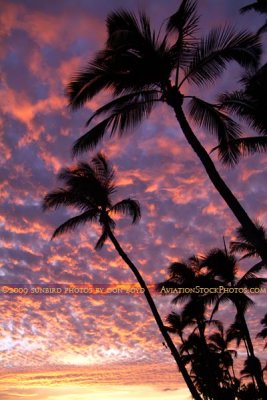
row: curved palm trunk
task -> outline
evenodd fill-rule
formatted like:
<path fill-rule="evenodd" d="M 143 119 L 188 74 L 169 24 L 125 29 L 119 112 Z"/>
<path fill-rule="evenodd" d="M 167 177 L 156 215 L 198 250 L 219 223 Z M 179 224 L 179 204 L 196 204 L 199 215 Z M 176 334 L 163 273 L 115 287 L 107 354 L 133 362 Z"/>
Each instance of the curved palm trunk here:
<path fill-rule="evenodd" d="M 146 298 L 156 322 L 161 333 L 167 345 L 170 350 L 172 355 L 175 360 L 178 367 L 192 395 L 193 399 L 198 400 L 202 400 L 201 396 L 196 389 L 191 379 L 178 351 L 173 342 L 170 336 L 165 328 L 152 297 L 149 291 L 145 282 L 140 274 L 138 270 L 121 247 L 110 228 L 107 227 L 108 235 L 115 248 L 123 260 L 129 267 L 135 276 L 138 282 L 143 289 L 144 287 L 144 294 Z"/>
<path fill-rule="evenodd" d="M 250 240 L 254 245 L 263 261 L 267 264 L 267 247 L 265 242 L 259 235 L 257 228 L 237 199 L 223 180 L 216 169 L 214 164 L 209 155 L 205 149 L 194 134 L 183 112 L 181 104 L 178 103 L 179 97 L 175 100 L 168 100 L 168 104 L 175 110 L 176 117 L 187 140 L 195 152 L 202 163 L 212 183 L 233 213 L 247 234 Z"/>

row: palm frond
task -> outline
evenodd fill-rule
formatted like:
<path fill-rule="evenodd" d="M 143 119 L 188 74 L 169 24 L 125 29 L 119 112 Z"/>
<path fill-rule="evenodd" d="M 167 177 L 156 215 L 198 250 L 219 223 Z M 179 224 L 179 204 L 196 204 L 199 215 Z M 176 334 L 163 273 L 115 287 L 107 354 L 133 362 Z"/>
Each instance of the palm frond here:
<path fill-rule="evenodd" d="M 97 218 L 98 214 L 96 210 L 90 210 L 71 218 L 66 221 L 57 228 L 54 232 L 52 236 L 51 240 L 58 236 L 63 234 L 67 232 L 75 230 L 79 225 L 82 225 L 89 221 L 89 222 L 93 222 L 97 220 Z"/>
<path fill-rule="evenodd" d="M 106 229 L 104 228 L 103 227 L 102 233 L 95 246 L 95 250 L 99 250 L 102 249 L 103 246 L 108 237 L 108 233 Z"/>
<path fill-rule="evenodd" d="M 245 6 L 241 8 L 240 9 L 240 13 L 242 14 L 248 12 L 252 10 L 254 11 L 258 11 L 258 3 L 256 2 L 254 3 L 252 3 Z"/>
<path fill-rule="evenodd" d="M 142 104 L 145 103 L 153 103 L 160 100 L 160 95 L 159 91 L 155 90 L 139 90 L 141 91 L 126 94 L 126 95 L 120 97 L 113 100 L 101 107 L 96 110 L 88 120 L 85 125 L 88 126 L 97 116 L 109 113 L 113 113 L 115 111 L 119 109 L 125 108 L 133 104 L 138 103 Z"/>
<path fill-rule="evenodd" d="M 133 218 L 132 219 L 132 223 L 135 223 L 139 221 L 141 217 L 141 213 L 140 206 L 139 202 L 130 198 L 121 201 L 115 204 L 110 210 L 111 212 L 125 214 L 123 215 L 128 215 Z"/>
<path fill-rule="evenodd" d="M 192 268 L 185 263 L 179 262 L 173 262 L 168 268 L 169 275 L 170 277 L 170 281 L 171 281 L 177 285 L 178 284 L 182 284 L 184 281 L 189 282 L 194 280 L 195 278 L 195 274 Z"/>
<path fill-rule="evenodd" d="M 267 81 L 267 64 L 265 64 L 252 73 L 251 71 L 244 74 L 240 81 L 243 86 L 242 90 L 231 92 L 233 93 L 225 93 L 218 98 L 219 102 L 222 109 L 232 113 L 248 123 L 249 125 L 261 135 L 267 135 L 267 120 L 266 111 L 267 103 L 266 99 Z"/>
<path fill-rule="evenodd" d="M 231 253 L 246 253 L 240 258 L 243 259 L 251 257 L 256 256 L 257 256 L 257 252 L 255 248 L 256 247 L 251 244 L 246 243 L 239 241 L 231 241 L 230 245 L 230 249 Z"/>
<path fill-rule="evenodd" d="M 112 67 L 112 72 L 119 74 L 114 80 L 115 95 L 128 93 L 135 90 L 142 90 L 145 88 L 158 87 L 169 78 L 173 67 L 173 54 L 168 50 L 166 37 L 160 41 L 156 37 L 155 32 L 151 29 L 149 19 L 144 13 L 140 12 L 138 16 L 126 10 L 121 9 L 110 14 L 107 19 L 108 35 L 107 46 L 114 53 Z"/>
<path fill-rule="evenodd" d="M 178 32 L 181 36 L 181 33 L 184 37 L 188 36 L 192 36 L 198 27 L 199 16 L 196 13 L 197 2 L 194 0 L 183 0 L 180 5 L 177 11 L 172 15 L 168 18 L 167 27 L 167 33 L 174 32 Z"/>
<path fill-rule="evenodd" d="M 235 146 L 237 146 L 239 150 L 242 155 L 251 155 L 256 153 L 265 152 L 267 151 L 267 136 L 256 136 L 254 137 L 249 137 L 239 138 L 233 141 Z"/>
<path fill-rule="evenodd" d="M 266 14 L 267 12 L 267 4 L 265 0 L 257 0 L 256 2 L 249 4 L 245 6 L 240 9 L 240 13 L 242 14 L 253 10 L 259 13 Z"/>
<path fill-rule="evenodd" d="M 242 324 L 238 316 L 236 316 L 235 320 L 226 331 L 226 339 L 227 343 L 228 343 L 234 340 L 236 341 L 237 347 L 239 347 L 242 340 L 243 340 L 244 336 L 244 332 Z"/>
<path fill-rule="evenodd" d="M 69 101 L 69 104 L 73 110 L 80 108 L 97 94 L 103 90 L 109 88 L 113 86 L 113 76 L 107 62 L 110 57 L 110 53 L 106 49 L 97 53 L 94 59 L 90 62 L 88 62 L 86 66 L 78 71 L 72 78 L 68 84 L 66 88 L 66 95 Z"/>
<path fill-rule="evenodd" d="M 79 206 L 79 208 L 84 206 L 84 204 L 81 200 L 77 195 L 78 194 L 69 191 L 63 188 L 59 188 L 58 190 L 52 191 L 45 196 L 42 205 L 43 210 L 45 211 L 49 209 L 56 209 L 61 206 L 68 206 L 70 205 Z"/>
<path fill-rule="evenodd" d="M 117 102 L 110 115 L 87 132 L 75 142 L 72 151 L 75 156 L 95 147 L 109 131 L 110 136 L 112 136 L 116 133 L 122 135 L 127 131 L 131 130 L 140 124 L 144 118 L 149 116 L 155 103 L 159 99 L 150 100 L 137 102 L 133 101 L 125 103 L 121 103 Z"/>
<path fill-rule="evenodd" d="M 226 254 L 225 251 L 218 248 L 216 248 L 209 251 L 203 259 L 201 266 L 203 268 L 207 268 L 210 273 L 215 277 L 219 277 L 220 278 L 219 284 L 221 280 L 224 282 L 233 282 L 235 275 L 237 271 L 237 262 L 236 258 L 232 255 Z"/>
<path fill-rule="evenodd" d="M 139 38 L 139 46 L 141 38 L 149 36 L 151 40 L 151 32 L 149 20 L 147 16 L 143 13 L 139 13 L 139 21 L 135 14 L 125 9 L 120 9 L 110 13 L 107 18 L 106 23 L 108 34 L 107 46 L 112 48 L 117 47 L 123 42 L 130 41 L 135 38 Z M 126 34 L 128 36 L 123 36 Z"/>
<path fill-rule="evenodd" d="M 228 112 L 247 122 L 249 126 L 255 129 L 260 130 L 260 132 L 264 132 L 265 129 L 259 121 L 255 117 L 257 108 L 255 102 L 251 101 L 251 98 L 246 95 L 245 91 L 241 91 L 226 92 L 222 93 L 218 98 L 218 105 L 221 110 Z"/>
<path fill-rule="evenodd" d="M 109 194 L 110 194 L 114 193 L 115 189 L 114 182 L 114 178 L 115 172 L 111 165 L 108 161 L 103 153 L 99 152 L 94 158 L 93 156 L 91 163 L 94 169 L 95 174 L 97 178 L 101 183 L 107 190 Z"/>
<path fill-rule="evenodd" d="M 266 338 L 267 336 L 267 328 L 263 328 L 265 329 L 261 329 L 263 330 L 261 331 L 257 334 L 257 338 Z"/>
<path fill-rule="evenodd" d="M 112 117 L 109 117 L 102 121 L 93 128 L 91 129 L 74 142 L 72 149 L 73 156 L 76 156 L 88 150 L 94 149 L 99 143 L 107 132 L 108 127 L 112 124 Z"/>
<path fill-rule="evenodd" d="M 257 34 L 260 35 L 266 32 L 267 32 L 267 22 L 266 20 L 265 24 L 264 24 L 258 29 Z"/>
<path fill-rule="evenodd" d="M 264 327 L 257 335 L 256 337 L 259 338 L 267 338 L 267 315 L 266 313 L 264 317 L 261 321 L 261 323 Z"/>
<path fill-rule="evenodd" d="M 245 314 L 249 308 L 255 305 L 255 302 L 249 297 L 244 293 L 237 293 L 239 294 L 229 295 L 229 297 L 234 305 L 235 304 L 238 308 L 238 313 L 245 315 Z"/>
<path fill-rule="evenodd" d="M 251 242 L 250 238 L 250 234 L 245 231 L 243 227 L 239 227 L 236 231 L 237 240 L 231 242 L 230 245 L 231 252 L 243 252 L 243 251 L 247 252 L 247 258 L 249 255 L 254 256 L 258 255 L 257 251 L 253 243 Z M 254 224 L 258 232 L 258 234 L 262 241 L 265 241 L 267 247 L 267 235 L 265 230 L 263 226 L 261 225 L 256 221 L 255 220 Z M 244 255 L 243 258 L 245 258 Z"/>
<path fill-rule="evenodd" d="M 234 139 L 238 138 L 241 134 L 239 126 L 236 122 L 226 115 L 221 112 L 216 106 L 207 102 L 196 97 L 193 97 L 189 103 L 189 114 L 192 119 L 199 125 L 204 127 L 211 133 L 217 136 L 220 145 L 218 146 L 220 158 L 223 163 L 231 165 L 236 163 L 239 153 L 238 148 L 233 146 L 228 145 L 229 142 L 233 143 Z"/>
<path fill-rule="evenodd" d="M 261 271 L 263 267 L 266 267 L 266 263 L 263 261 L 261 261 L 257 263 L 252 267 L 251 267 L 249 271 L 254 272 L 252 273 L 257 273 Z"/>
<path fill-rule="evenodd" d="M 261 47 L 259 38 L 256 34 L 252 34 L 246 31 L 243 31 L 236 33 L 233 28 L 226 26 L 227 27 L 213 29 L 206 37 L 202 39 L 196 49 L 194 57 L 186 72 L 185 76 L 180 85 L 186 80 L 187 80 L 198 85 L 205 85 L 209 82 L 214 82 L 222 73 L 226 67 L 226 64 L 231 61 L 235 61 L 243 67 L 246 68 L 256 68 L 259 62 L 259 58 L 261 54 Z"/>
<path fill-rule="evenodd" d="M 180 335 L 182 335 L 183 329 L 190 324 L 188 318 L 184 319 L 179 314 L 175 312 L 172 312 L 167 316 L 166 321 L 169 325 L 168 329 L 172 329 L 172 333 L 177 333 Z"/>
<path fill-rule="evenodd" d="M 237 283 L 236 287 L 255 288 L 261 288 L 266 284 L 267 280 L 266 278 L 259 277 L 250 269 L 251 270 L 247 271 Z"/>

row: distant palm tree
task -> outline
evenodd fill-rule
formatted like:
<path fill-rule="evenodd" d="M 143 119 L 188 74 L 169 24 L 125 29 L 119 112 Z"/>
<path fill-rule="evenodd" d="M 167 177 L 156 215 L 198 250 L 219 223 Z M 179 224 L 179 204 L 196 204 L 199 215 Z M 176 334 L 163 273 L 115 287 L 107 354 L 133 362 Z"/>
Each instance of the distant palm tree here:
<path fill-rule="evenodd" d="M 210 395 L 210 375 L 206 366 L 207 362 L 207 352 L 203 352 L 202 340 L 199 335 L 194 332 L 192 332 L 180 347 L 180 351 L 183 356 L 183 358 L 186 363 L 191 365 L 191 374 L 192 378 L 199 389 L 204 396 L 205 399 L 228 400 L 234 400 L 238 385 L 238 381 L 232 378 L 228 370 L 228 365 L 226 365 L 226 352 L 225 352 L 223 357 L 218 347 L 214 345 L 214 342 L 207 340 L 207 349 L 210 369 L 212 369 L 217 388 L 215 397 Z M 229 364 L 229 359 L 227 361 Z"/>
<path fill-rule="evenodd" d="M 232 387 L 236 385 L 235 381 L 236 377 L 234 367 L 233 357 L 237 357 L 237 351 L 229 348 L 229 342 L 227 337 L 227 333 L 225 334 L 224 328 L 222 324 L 221 325 L 217 324 L 217 330 L 209 336 L 209 346 L 213 351 L 218 353 L 220 361 L 220 365 L 222 369 L 225 373 L 225 377 L 228 381 L 232 383 Z M 232 371 L 232 375 L 231 377 L 230 368 Z"/>
<path fill-rule="evenodd" d="M 258 0 L 254 3 L 252 3 L 245 6 L 240 9 L 240 13 L 242 14 L 244 13 L 252 10 L 262 14 L 267 14 L 267 0 Z M 267 20 L 264 25 L 258 30 L 258 34 L 260 34 L 267 31 Z"/>
<path fill-rule="evenodd" d="M 198 326 L 200 339 L 204 344 L 204 320 L 205 322 L 204 311 L 206 305 L 215 304 L 210 319 L 212 321 L 214 313 L 218 311 L 219 307 L 222 303 L 231 302 L 237 310 L 236 323 L 238 322 L 240 331 L 240 335 L 245 343 L 250 359 L 255 359 L 255 365 L 260 362 L 255 355 L 253 343 L 250 334 L 245 317 L 246 310 L 255 303 L 244 293 L 240 293 L 247 289 L 254 288 L 263 286 L 267 280 L 256 275 L 253 267 L 240 277 L 240 272 L 238 268 L 237 261 L 233 255 L 228 254 L 227 250 L 213 249 L 205 256 L 199 258 L 195 257 L 190 258 L 188 263 L 173 263 L 169 268 L 169 279 L 159 284 L 157 289 L 164 294 L 174 294 L 174 289 L 185 288 L 188 290 L 177 293 L 171 302 L 175 303 L 187 300 L 186 308 L 184 308 L 183 317 L 190 316 L 195 312 L 195 318 Z M 254 374 L 259 390 L 262 393 L 263 399 L 266 394 L 266 388 L 262 376 L 257 367 Z M 204 293 L 194 291 L 195 287 L 206 288 L 218 288 L 222 286 L 225 288 L 225 293 L 220 294 L 216 291 Z M 172 291 L 162 290 L 162 287 L 172 289 Z"/>
<path fill-rule="evenodd" d="M 240 345 L 244 338 L 244 335 L 242 322 L 238 314 L 237 316 L 236 314 L 234 322 L 231 324 L 227 330 L 226 335 L 226 339 L 229 344 L 231 341 L 235 341 L 236 343 L 237 348 L 239 348 Z M 246 341 L 244 341 L 245 346 L 248 358 L 250 355 Z"/>
<path fill-rule="evenodd" d="M 261 48 L 258 36 L 244 31 L 237 33 L 230 27 L 212 29 L 206 37 L 200 39 L 196 38 L 199 17 L 196 12 L 196 0 L 183 0 L 178 9 L 167 21 L 165 35 L 152 31 L 148 17 L 142 12 L 138 17 L 132 13 L 122 9 L 107 16 L 108 39 L 105 46 L 84 69 L 77 73 L 68 85 L 67 92 L 71 108 L 76 109 L 82 106 L 100 92 L 107 90 L 115 98 L 94 112 L 87 122 L 87 126 L 101 116 L 102 120 L 76 141 L 73 150 L 75 154 L 94 148 L 108 131 L 112 136 L 116 133 L 122 134 L 138 125 L 143 119 L 149 115 L 156 104 L 163 102 L 172 108 L 186 139 L 200 160 L 214 186 L 250 237 L 262 258 L 267 261 L 267 250 L 264 242 L 262 243 L 255 225 L 219 174 L 209 155 L 191 129 L 183 109 L 183 103 L 188 100 L 189 117 L 200 126 L 205 128 L 217 137 L 220 145 L 220 156 L 223 161 L 230 164 L 234 162 L 236 155 L 228 145 L 229 141 L 242 135 L 238 125 L 216 105 L 192 95 L 185 95 L 182 90 L 185 84 L 195 84 L 203 88 L 209 83 L 213 83 L 224 71 L 228 62 L 235 61 L 244 68 L 256 68 L 258 64 Z"/>
<path fill-rule="evenodd" d="M 192 320 L 179 314 L 175 312 L 172 312 L 167 316 L 166 321 L 168 324 L 166 327 L 167 331 L 170 333 L 178 335 L 180 339 L 182 344 L 184 344 L 184 329 L 189 326 L 193 324 Z"/>
<path fill-rule="evenodd" d="M 76 167 L 64 169 L 59 175 L 59 179 L 64 182 L 64 187 L 48 193 L 45 197 L 43 203 L 44 210 L 51 209 L 56 209 L 61 206 L 77 208 L 81 213 L 69 219 L 59 226 L 54 232 L 52 238 L 71 231 L 88 222 L 98 222 L 102 229 L 102 233 L 95 246 L 96 249 L 101 249 L 108 237 L 120 256 L 129 267 L 140 285 L 145 290 L 144 293 L 155 320 L 163 337 L 173 356 L 194 399 L 201 400 L 201 398 L 193 384 L 191 379 L 171 338 L 166 330 L 145 282 L 137 268 L 122 248 L 114 235 L 115 223 L 111 216 L 118 214 L 129 215 L 134 223 L 138 221 L 141 215 L 139 203 L 135 200 L 129 198 L 122 200 L 115 204 L 112 204 L 112 196 L 116 190 L 114 179 L 114 171 L 102 153 L 100 153 L 89 163 L 80 162 Z"/>
<path fill-rule="evenodd" d="M 196 369 L 199 361 L 204 372 L 205 376 L 202 383 L 202 393 L 210 399 L 223 399 L 220 392 L 219 382 L 220 374 L 216 374 L 215 365 L 215 357 L 211 353 L 206 339 L 205 332 L 206 326 L 211 323 L 217 324 L 217 321 L 207 321 L 206 315 L 206 306 L 214 296 L 199 296 L 192 290 L 196 287 L 213 287 L 218 285 L 209 274 L 203 274 L 201 270 L 201 265 L 200 260 L 196 257 L 191 257 L 187 263 L 182 263 L 176 262 L 170 265 L 169 270 L 169 279 L 157 285 L 157 290 L 163 294 L 169 291 L 164 289 L 172 289 L 176 290 L 186 288 L 186 292 L 182 290 L 173 298 L 172 303 L 185 303 L 180 318 L 174 312 L 168 316 L 167 320 L 171 325 L 168 331 L 179 334 L 183 344 L 182 329 L 190 325 L 195 325 L 199 333 L 197 336 L 191 336 L 200 344 L 201 356 L 201 362 L 199 357 L 194 358 L 195 368 L 194 372 L 199 376 Z M 219 297 L 215 295 L 216 299 Z M 216 360 L 218 361 L 218 356 Z"/>
<path fill-rule="evenodd" d="M 256 390 L 255 379 L 254 381 L 255 371 L 257 371 L 257 376 L 262 376 L 262 382 L 263 380 L 263 371 L 261 367 L 261 364 L 257 358 L 250 356 L 248 356 L 244 363 L 244 367 L 240 372 L 242 377 L 247 378 L 251 377 L 252 379 L 253 384 Z M 262 397 L 259 398 L 265 399 L 267 394 L 266 390 L 264 395 L 266 396 L 262 395 L 260 388 L 259 387 L 257 392 L 257 389 L 255 392 Z"/>
<path fill-rule="evenodd" d="M 215 369 L 215 365 L 214 360 L 211 360 L 211 354 L 209 354 L 209 368 L 207 368 L 207 351 L 203 352 L 203 343 L 198 333 L 192 332 L 183 343 L 180 348 L 180 352 L 183 356 L 183 359 L 186 364 L 190 364 L 191 367 L 190 374 L 199 391 L 200 391 L 203 396 L 205 400 L 220 400 L 218 387 L 215 394 L 212 393 L 211 382 L 210 370 L 212 367 L 214 374 L 215 378 L 215 372 L 218 372 L 217 364 Z"/>
<path fill-rule="evenodd" d="M 253 343 L 250 334 L 245 317 L 245 314 L 249 307 L 255 303 L 244 293 L 238 291 L 253 288 L 260 288 L 266 283 L 267 279 L 258 277 L 255 273 L 255 267 L 253 267 L 246 272 L 240 277 L 238 273 L 238 267 L 236 258 L 232 255 L 228 254 L 227 250 L 214 249 L 209 252 L 206 257 L 203 258 L 203 267 L 212 274 L 214 279 L 221 279 L 221 285 L 228 289 L 225 293 L 221 294 L 216 303 L 212 315 L 217 311 L 221 303 L 231 302 L 235 307 L 237 311 L 235 325 L 235 327 L 239 326 L 240 332 L 245 343 L 249 359 L 255 361 L 250 363 L 254 375 L 256 380 L 259 391 L 264 399 L 267 394 L 267 391 L 260 368 L 257 367 L 261 364 L 257 357 L 255 356 Z M 228 333 L 228 341 L 229 339 L 229 331 Z M 253 371 L 253 364 L 255 368 Z"/>

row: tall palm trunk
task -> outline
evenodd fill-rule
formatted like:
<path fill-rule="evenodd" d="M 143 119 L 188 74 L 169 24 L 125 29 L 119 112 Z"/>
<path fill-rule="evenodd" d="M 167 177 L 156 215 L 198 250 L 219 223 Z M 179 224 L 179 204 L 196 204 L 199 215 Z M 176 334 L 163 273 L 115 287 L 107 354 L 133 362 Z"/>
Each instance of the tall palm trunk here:
<path fill-rule="evenodd" d="M 267 264 L 267 247 L 265 241 L 261 238 L 255 225 L 237 199 L 223 180 L 216 169 L 214 164 L 209 155 L 205 149 L 194 134 L 186 118 L 182 109 L 182 97 L 177 89 L 175 93 L 173 88 L 171 88 L 171 94 L 168 94 L 167 101 L 170 106 L 174 109 L 176 117 L 185 136 L 188 142 L 197 155 L 204 167 L 212 183 L 233 213 L 245 231 L 250 241 L 254 245 L 263 261 Z"/>
<path fill-rule="evenodd" d="M 180 355 L 172 340 L 165 327 L 159 314 L 155 304 L 145 282 L 140 274 L 138 270 L 121 247 L 110 228 L 107 226 L 108 235 L 115 248 L 120 256 L 123 260 L 129 267 L 135 276 L 138 282 L 143 289 L 144 287 L 144 294 L 146 298 L 159 329 L 167 345 L 170 350 L 172 355 L 175 360 L 178 367 L 192 395 L 193 399 L 198 400 L 203 400 L 195 387 L 182 360 Z"/>

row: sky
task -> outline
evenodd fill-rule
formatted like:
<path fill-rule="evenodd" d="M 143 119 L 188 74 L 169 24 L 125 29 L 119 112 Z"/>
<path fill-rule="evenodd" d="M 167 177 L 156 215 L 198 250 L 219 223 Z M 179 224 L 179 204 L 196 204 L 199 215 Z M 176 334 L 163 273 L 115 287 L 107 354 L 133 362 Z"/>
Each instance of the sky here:
<path fill-rule="evenodd" d="M 88 103 L 84 109 L 74 113 L 68 108 L 64 90 L 69 79 L 105 42 L 105 18 L 110 11 L 124 6 L 135 11 L 142 6 L 150 16 L 155 28 L 177 9 L 177 0 L 138 0 L 56 0 L 0 0 L 0 56 L 1 60 L 0 105 L 0 189 L 1 212 L 0 217 L 0 281 L 2 285 L 14 284 L 65 285 L 134 283 L 134 278 L 108 242 L 100 252 L 95 252 L 94 247 L 100 231 L 96 225 L 84 227 L 50 242 L 53 230 L 72 214 L 66 210 L 48 213 L 42 213 L 41 205 L 44 195 L 57 186 L 56 174 L 64 167 L 76 164 L 71 155 L 72 144 L 85 130 L 85 120 L 106 100 L 102 94 Z M 172 359 L 167 351 L 142 295 L 15 295 L 0 294 L 0 398 L 5 399 L 73 400 L 115 398 L 178 400 L 187 399 L 189 395 Z M 137 130 L 122 137 L 106 138 L 97 149 L 103 151 L 115 167 L 117 190 L 114 201 L 127 197 L 138 198 L 142 209 L 142 219 L 138 225 L 132 226 L 127 218 L 117 220 L 116 235 L 122 246 L 139 268 L 147 283 L 159 282 L 166 278 L 169 264 L 197 253 L 204 253 L 212 247 L 223 247 L 223 235 L 228 243 L 233 238 L 237 222 L 213 188 L 196 157 L 183 138 L 173 114 L 166 106 L 160 105 Z M 257 155 L 244 159 L 232 170 L 221 165 L 212 153 L 216 166 L 250 215 L 267 225 L 265 155 Z M 253 13 L 240 16 L 237 9 L 248 2 L 241 0 L 199 0 L 201 31 L 206 32 L 212 26 L 234 23 L 240 28 L 254 28 L 265 21 Z M 203 94 L 209 98 L 224 89 L 237 87 L 240 70 L 234 66 L 215 85 L 207 88 Z M 266 296 L 250 312 L 249 322 L 254 334 L 266 309 Z M 167 315 L 170 300 L 153 294 L 163 319 Z M 197 134 L 209 150 L 217 144 L 214 139 L 195 126 Z M 222 309 L 221 317 L 226 319 L 230 309 Z M 83 155 L 82 159 L 88 162 L 94 153 Z M 263 343 L 257 341 L 257 351 L 262 352 Z"/>

